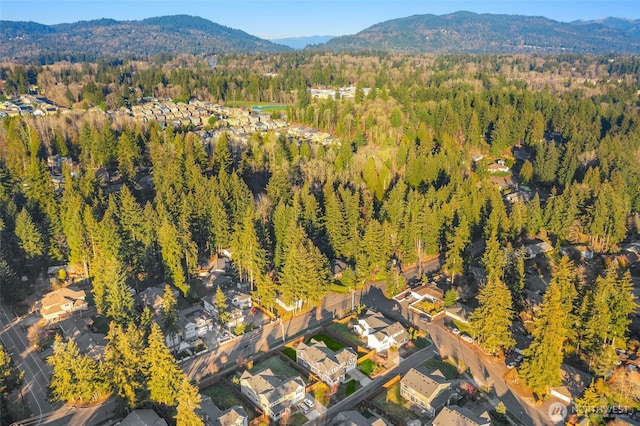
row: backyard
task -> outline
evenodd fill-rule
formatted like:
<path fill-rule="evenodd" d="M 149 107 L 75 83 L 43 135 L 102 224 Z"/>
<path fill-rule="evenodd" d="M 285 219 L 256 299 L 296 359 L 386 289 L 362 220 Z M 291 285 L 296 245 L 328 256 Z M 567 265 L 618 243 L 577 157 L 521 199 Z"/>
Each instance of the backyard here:
<path fill-rule="evenodd" d="M 288 378 L 293 377 L 299 375 L 304 379 L 304 375 L 299 374 L 301 373 L 293 367 L 288 364 L 278 356 L 274 356 L 269 358 L 254 365 L 249 371 L 250 373 L 254 374 L 265 369 L 270 368 L 274 375 Z"/>
<path fill-rule="evenodd" d="M 425 368 L 432 370 L 440 370 L 443 374 L 447 380 L 451 380 L 456 379 L 458 375 L 456 367 L 446 362 L 440 361 L 433 358 L 429 358 L 426 362 L 422 364 Z"/>
<path fill-rule="evenodd" d="M 350 342 L 354 345 L 359 346 L 363 344 L 363 343 L 360 339 L 347 325 L 338 323 L 331 323 L 327 328 L 331 331 L 338 335 L 346 341 Z"/>
<path fill-rule="evenodd" d="M 375 362 L 369 359 L 366 359 L 358 364 L 358 367 L 362 373 L 368 376 L 370 376 L 375 370 L 377 366 Z"/>
<path fill-rule="evenodd" d="M 235 405 L 245 406 L 243 402 L 234 392 L 230 391 L 228 385 L 222 382 L 216 382 L 216 383 L 201 390 L 201 393 L 211 397 L 213 403 L 221 410 L 225 410 Z M 254 417 L 254 411 L 250 409 L 251 410 L 246 410 L 250 417 Z"/>
<path fill-rule="evenodd" d="M 335 352 L 339 351 L 345 347 L 345 345 L 337 341 L 331 337 L 325 334 L 319 333 L 310 338 L 306 343 L 308 344 L 310 340 L 318 341 L 324 342 L 329 349 Z"/>
<path fill-rule="evenodd" d="M 400 383 L 398 382 L 376 395 L 371 401 L 372 403 L 383 411 L 399 419 L 402 419 L 406 421 L 417 419 L 419 418 L 414 412 L 404 407 L 406 400 L 400 396 Z"/>

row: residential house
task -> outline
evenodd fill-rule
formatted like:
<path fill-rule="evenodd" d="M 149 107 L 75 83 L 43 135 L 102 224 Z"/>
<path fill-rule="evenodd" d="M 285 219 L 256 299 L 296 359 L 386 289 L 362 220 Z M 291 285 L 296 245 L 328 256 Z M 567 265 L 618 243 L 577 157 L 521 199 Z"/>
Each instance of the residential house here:
<path fill-rule="evenodd" d="M 291 413 L 290 407 L 304 399 L 305 395 L 305 384 L 299 376 L 288 378 L 279 377 L 274 374 L 271 369 L 268 368 L 255 374 L 245 371 L 240 378 L 241 393 L 251 401 L 268 416 L 273 420 L 278 420 L 285 414 Z"/>
<path fill-rule="evenodd" d="M 167 426 L 167 422 L 156 414 L 152 409 L 137 409 L 130 412 L 119 424 L 121 426 Z"/>
<path fill-rule="evenodd" d="M 525 245 L 524 249 L 525 251 L 525 258 L 530 259 L 534 258 L 541 254 L 545 254 L 549 252 L 553 251 L 553 247 L 548 243 L 544 241 L 538 241 Z"/>
<path fill-rule="evenodd" d="M 88 309 L 88 305 L 86 301 L 86 295 L 85 291 L 72 286 L 55 290 L 45 295 L 41 302 L 40 313 L 45 321 L 49 322 L 58 320 L 63 316 L 79 311 Z"/>
<path fill-rule="evenodd" d="M 420 300 L 429 300 L 436 303 L 442 302 L 444 295 L 442 290 L 434 283 L 429 283 L 431 284 L 422 285 L 411 290 L 411 294 L 415 299 Z"/>
<path fill-rule="evenodd" d="M 245 410 L 242 406 L 235 405 L 224 411 L 218 419 L 217 423 L 214 424 L 217 426 L 248 426 L 248 416 Z"/>
<path fill-rule="evenodd" d="M 233 305 L 240 309 L 247 309 L 251 308 L 252 304 L 252 299 L 250 294 L 239 291 L 233 290 L 227 293 L 227 299 L 230 300 Z"/>
<path fill-rule="evenodd" d="M 360 412 L 353 410 L 348 411 L 343 411 L 338 414 L 330 424 L 330 426 L 386 426 L 390 424 L 380 417 L 374 414 L 368 413 L 372 415 L 369 417 L 364 417 Z"/>
<path fill-rule="evenodd" d="M 213 329 L 213 321 L 209 313 L 204 310 L 201 306 L 192 306 L 178 312 L 179 319 L 177 325 L 182 334 L 182 339 L 186 341 L 193 341 L 204 335 Z"/>
<path fill-rule="evenodd" d="M 333 261 L 332 259 L 330 266 L 332 274 L 334 279 L 339 279 L 342 275 L 344 271 L 348 268 L 348 265 L 343 261 L 339 259 L 334 259 Z"/>
<path fill-rule="evenodd" d="M 74 341 L 82 354 L 86 355 L 95 360 L 102 360 L 107 342 L 103 334 L 92 332 L 93 323 L 93 319 L 89 318 L 83 318 L 76 316 L 72 316 L 60 322 L 59 326 L 65 337 Z"/>
<path fill-rule="evenodd" d="M 248 426 L 248 416 L 243 406 L 235 405 L 224 411 L 220 410 L 213 402 L 210 396 L 204 395 L 201 394 L 201 401 L 200 408 L 197 413 L 203 421 L 206 426 Z"/>
<path fill-rule="evenodd" d="M 350 348 L 344 348 L 336 352 L 329 349 L 323 341 L 312 342 L 308 345 L 302 342 L 296 347 L 297 362 L 302 365 L 320 378 L 324 382 L 330 386 L 335 386 L 344 381 L 346 373 L 354 369 L 357 363 L 357 354 Z"/>
<path fill-rule="evenodd" d="M 509 172 L 510 168 L 504 164 L 497 163 L 493 163 L 488 166 L 487 169 L 490 173 L 494 173 Z"/>
<path fill-rule="evenodd" d="M 453 320 L 458 321 L 464 323 L 469 323 L 469 316 L 473 310 L 468 306 L 462 303 L 458 302 L 445 308 L 445 315 Z"/>
<path fill-rule="evenodd" d="M 378 351 L 382 351 L 392 347 L 399 347 L 408 342 L 409 338 L 408 334 L 400 322 L 392 322 L 388 320 L 380 313 L 368 310 L 364 316 L 358 320 L 358 324 L 354 325 L 354 331 L 363 338 L 366 338 L 367 346 Z"/>
<path fill-rule="evenodd" d="M 563 385 L 551 388 L 550 395 L 557 398 L 568 405 L 573 403 L 576 398 L 582 395 L 593 379 L 593 376 L 583 371 L 577 369 L 566 364 L 562 364 L 561 369 L 562 384 Z"/>
<path fill-rule="evenodd" d="M 435 426 L 491 426 L 491 418 L 487 412 L 478 415 L 464 407 L 460 407 L 455 405 L 451 405 L 443 408 L 434 419 L 432 423 Z"/>
<path fill-rule="evenodd" d="M 138 303 L 143 307 L 149 307 L 155 315 L 161 315 L 163 307 L 164 289 L 164 285 L 162 288 L 158 287 L 150 287 L 141 292 L 137 295 Z M 178 290 L 172 287 L 171 290 L 176 301 L 179 295 Z"/>
<path fill-rule="evenodd" d="M 245 317 L 241 309 L 238 308 L 231 303 L 225 310 L 228 314 L 228 320 L 226 324 L 228 328 L 235 327 L 245 322 Z M 204 310 L 217 320 L 219 319 L 218 309 L 216 305 L 215 298 L 215 294 L 211 294 L 202 298 Z"/>
<path fill-rule="evenodd" d="M 438 370 L 429 374 L 418 369 L 412 368 L 405 375 L 401 380 L 400 395 L 409 401 L 425 410 L 433 417 L 435 411 L 445 404 L 451 395 L 451 385 L 445 378 L 443 374 Z"/>

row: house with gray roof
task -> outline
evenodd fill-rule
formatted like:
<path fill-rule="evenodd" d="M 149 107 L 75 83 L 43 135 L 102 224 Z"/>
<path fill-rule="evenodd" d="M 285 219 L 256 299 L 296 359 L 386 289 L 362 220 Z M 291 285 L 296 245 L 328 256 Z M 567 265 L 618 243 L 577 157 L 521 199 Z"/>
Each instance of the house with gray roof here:
<path fill-rule="evenodd" d="M 436 410 L 445 404 L 451 395 L 451 384 L 447 381 L 442 373 L 438 370 L 430 373 L 413 368 L 405 374 L 401 380 L 400 395 L 407 400 L 427 411 L 432 417 Z"/>
<path fill-rule="evenodd" d="M 214 424 L 217 426 L 248 426 L 248 416 L 245 410 L 242 406 L 235 405 L 224 411 L 218 419 L 218 423 Z"/>
<path fill-rule="evenodd" d="M 476 414 L 464 407 L 460 407 L 455 405 L 451 405 L 443 408 L 434 419 L 432 423 L 435 426 L 491 426 L 491 420 L 489 415 L 486 411 L 480 415 Z"/>
<path fill-rule="evenodd" d="M 336 352 L 329 349 L 325 343 L 321 341 L 312 341 L 308 345 L 302 342 L 296 347 L 297 362 L 302 365 L 316 375 L 329 386 L 335 386 L 339 383 L 345 380 L 346 373 L 354 369 L 357 363 L 357 354 L 350 348 L 344 348 Z"/>
<path fill-rule="evenodd" d="M 367 346 L 379 352 L 394 347 L 400 347 L 408 342 L 409 338 L 408 334 L 400 322 L 392 322 L 386 319 L 381 313 L 368 310 L 364 316 L 358 320 L 358 324 L 354 325 L 354 331 L 366 340 Z"/>
<path fill-rule="evenodd" d="M 241 393 L 273 420 L 278 420 L 284 415 L 290 413 L 291 407 L 305 398 L 305 384 L 299 376 L 288 378 L 279 377 L 274 374 L 271 369 L 268 368 L 255 374 L 245 371 L 240 378 Z"/>
<path fill-rule="evenodd" d="M 353 410 L 345 411 L 339 413 L 330 424 L 330 426 L 385 426 L 390 425 L 385 420 L 378 416 L 374 414 L 371 415 L 371 417 L 364 417 L 360 412 Z"/>
<path fill-rule="evenodd" d="M 121 426 L 167 426 L 167 422 L 156 414 L 152 409 L 137 409 L 132 411 L 118 424 Z"/>

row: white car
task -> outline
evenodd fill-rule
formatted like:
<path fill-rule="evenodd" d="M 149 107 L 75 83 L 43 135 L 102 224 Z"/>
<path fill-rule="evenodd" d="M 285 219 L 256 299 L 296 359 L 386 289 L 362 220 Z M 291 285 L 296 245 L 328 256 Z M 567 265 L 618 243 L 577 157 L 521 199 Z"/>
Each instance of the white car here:
<path fill-rule="evenodd" d="M 309 398 L 305 398 L 303 402 L 310 408 L 311 408 L 315 405 L 315 401 Z"/>
<path fill-rule="evenodd" d="M 473 343 L 474 339 L 468 334 L 466 333 L 462 333 L 460 338 L 468 343 Z"/>
<path fill-rule="evenodd" d="M 513 362 L 510 362 L 506 365 L 508 369 L 513 369 L 516 365 L 516 363 L 512 361 Z"/>
<path fill-rule="evenodd" d="M 309 410 L 309 408 L 303 403 L 301 402 L 297 404 L 297 406 L 302 412 L 306 414 Z"/>
<path fill-rule="evenodd" d="M 460 333 L 459 329 L 456 328 L 458 327 L 453 327 L 451 330 L 451 332 L 455 335 L 459 335 Z"/>

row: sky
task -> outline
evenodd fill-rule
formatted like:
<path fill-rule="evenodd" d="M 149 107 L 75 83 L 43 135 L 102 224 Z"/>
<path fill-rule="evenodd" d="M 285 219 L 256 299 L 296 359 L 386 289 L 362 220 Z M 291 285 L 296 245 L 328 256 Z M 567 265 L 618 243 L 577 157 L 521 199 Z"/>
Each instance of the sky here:
<path fill-rule="evenodd" d="M 496 1 L 474 0 L 249 0 L 126 0 L 0 0 L 0 20 L 21 21 L 32 21 L 44 24 L 54 24 L 106 18 L 121 20 L 138 20 L 152 17 L 179 14 L 199 16 L 220 24 L 266 39 L 320 35 L 339 35 L 354 34 L 372 25 L 391 19 L 429 13 L 439 15 L 462 10 L 480 13 L 496 13 L 541 16 L 564 22 L 582 19 L 587 20 L 612 17 L 640 19 L 640 0 L 554 0 L 504 0 Z"/>

